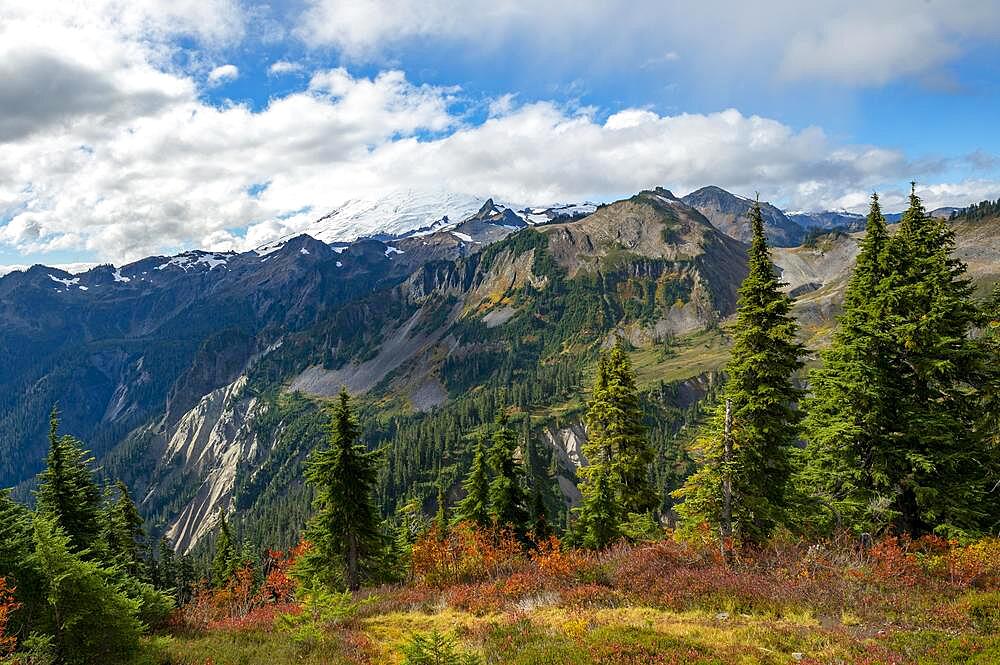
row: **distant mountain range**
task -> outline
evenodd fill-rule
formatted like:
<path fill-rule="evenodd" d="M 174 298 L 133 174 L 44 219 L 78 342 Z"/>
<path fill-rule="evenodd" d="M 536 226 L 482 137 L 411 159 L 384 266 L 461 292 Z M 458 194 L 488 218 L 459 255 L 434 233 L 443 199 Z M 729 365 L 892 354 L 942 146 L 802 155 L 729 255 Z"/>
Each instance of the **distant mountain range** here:
<path fill-rule="evenodd" d="M 432 444 L 447 421 L 468 430 L 494 417 L 482 404 L 503 400 L 530 414 L 529 426 L 550 453 L 560 496 L 572 503 L 582 439 L 580 384 L 598 348 L 617 335 L 628 339 L 657 424 L 653 431 L 666 461 L 679 451 L 670 442 L 725 362 L 729 342 L 718 326 L 734 313 L 737 287 L 746 273 L 747 211 L 752 202 L 714 186 L 680 197 L 659 187 L 613 203 L 533 207 L 444 194 L 398 195 L 352 202 L 320 218 L 304 233 L 243 253 L 193 251 L 75 273 L 39 265 L 0 277 L 0 486 L 15 486 L 24 497 L 45 456 L 48 411 L 58 403 L 66 430 L 85 440 L 109 476 L 122 477 L 135 489 L 153 532 L 170 536 L 183 551 L 198 545 L 222 514 L 236 514 L 246 529 L 277 528 L 276 510 L 305 510 L 308 502 L 300 483 L 301 462 L 321 434 L 319 403 L 345 385 L 364 402 L 395 414 L 392 421 L 365 420 L 372 442 L 387 446 L 396 461 L 379 486 L 384 510 L 406 495 L 433 496 L 432 474 L 468 461 L 464 443 Z M 831 328 L 856 251 L 856 236 L 840 231 L 803 241 L 812 229 L 858 229 L 862 218 L 844 213 L 786 213 L 763 203 L 767 232 L 810 345 L 822 345 Z M 1000 277 L 1000 223 L 955 221 L 958 249 L 976 282 L 984 285 Z M 297 535 L 275 531 L 272 538 L 289 541 Z"/>

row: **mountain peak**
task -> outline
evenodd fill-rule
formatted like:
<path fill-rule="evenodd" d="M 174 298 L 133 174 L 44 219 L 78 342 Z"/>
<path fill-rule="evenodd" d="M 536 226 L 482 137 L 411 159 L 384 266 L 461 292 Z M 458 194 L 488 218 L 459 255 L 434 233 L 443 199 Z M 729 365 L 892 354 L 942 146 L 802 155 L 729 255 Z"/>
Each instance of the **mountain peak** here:
<path fill-rule="evenodd" d="M 696 209 L 717 228 L 732 237 L 747 243 L 750 239 L 751 233 L 747 215 L 755 200 L 736 195 L 715 185 L 710 185 L 691 192 L 680 200 Z M 761 202 L 760 206 L 765 225 L 765 232 L 770 243 L 775 246 L 792 246 L 800 244 L 805 234 L 801 225 L 790 219 L 778 208 L 767 202 Z"/>

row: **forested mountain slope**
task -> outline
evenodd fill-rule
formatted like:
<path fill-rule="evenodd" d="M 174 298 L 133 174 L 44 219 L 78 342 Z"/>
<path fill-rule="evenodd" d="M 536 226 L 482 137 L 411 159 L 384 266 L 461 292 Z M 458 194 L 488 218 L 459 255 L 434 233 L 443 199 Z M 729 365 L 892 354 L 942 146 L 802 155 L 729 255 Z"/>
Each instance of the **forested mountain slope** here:
<path fill-rule="evenodd" d="M 582 399 L 598 349 L 619 336 L 627 341 L 639 372 L 661 487 L 673 489 L 690 469 L 677 431 L 699 416 L 700 402 L 714 391 L 730 343 L 720 327 L 734 311 L 737 288 L 746 273 L 746 250 L 737 227 L 715 226 L 697 208 L 658 188 L 594 209 L 514 213 L 488 200 L 468 219 L 403 237 L 324 243 L 304 235 L 245 254 L 191 252 L 174 257 L 154 257 L 117 269 L 106 265 L 76 276 L 41 266 L 0 278 L 0 441 L 0 485 L 20 485 L 22 496 L 42 462 L 47 411 L 58 401 L 66 430 L 80 436 L 98 457 L 107 475 L 128 480 L 156 534 L 166 534 L 186 551 L 213 531 L 221 515 L 236 513 L 235 529 L 276 545 L 292 544 L 308 510 L 307 490 L 301 484 L 302 462 L 322 435 L 322 403 L 344 385 L 360 396 L 367 441 L 384 448 L 387 461 L 379 482 L 379 503 L 387 515 L 412 502 L 432 505 L 439 475 L 456 495 L 470 460 L 470 444 L 500 406 L 512 406 L 535 473 L 552 489 L 545 500 L 557 519 L 578 496 L 576 470 L 582 461 Z M 856 237 L 833 233 L 801 247 L 777 248 L 773 256 L 794 295 L 806 337 L 821 342 L 833 319 L 855 252 Z M 984 284 L 1000 272 L 997 220 L 955 220 L 960 255 Z M 773 232 L 795 232 L 778 224 Z"/>

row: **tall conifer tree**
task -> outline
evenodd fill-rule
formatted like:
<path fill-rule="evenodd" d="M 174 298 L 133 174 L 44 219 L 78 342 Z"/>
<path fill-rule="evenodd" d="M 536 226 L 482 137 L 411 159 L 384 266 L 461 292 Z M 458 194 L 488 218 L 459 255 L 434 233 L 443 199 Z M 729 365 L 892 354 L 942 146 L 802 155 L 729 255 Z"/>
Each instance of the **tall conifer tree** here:
<path fill-rule="evenodd" d="M 487 467 L 487 454 L 484 440 L 479 438 L 469 473 L 462 486 L 466 494 L 456 507 L 456 520 L 472 522 L 482 527 L 490 526 L 490 509 L 489 498 L 490 484 L 489 471 Z"/>
<path fill-rule="evenodd" d="M 793 374 L 802 367 L 802 348 L 795 338 L 797 327 L 790 314 L 791 302 L 783 292 L 770 259 L 759 203 L 755 203 L 749 215 L 753 235 L 749 252 L 749 273 L 740 288 L 732 354 L 726 369 L 728 376 L 723 402 L 728 401 L 732 406 L 731 455 L 726 455 L 724 412 L 720 410 L 707 435 L 701 439 L 701 467 L 674 495 L 684 500 L 676 509 L 689 525 L 705 522 L 717 527 L 721 521 L 723 487 L 727 485 L 731 491 L 731 515 L 733 536 L 744 542 L 764 541 L 778 525 L 786 521 L 787 492 L 792 466 L 793 449 L 800 417 L 796 405 L 801 393 L 792 382 Z"/>
<path fill-rule="evenodd" d="M 134 577 L 138 577 L 142 574 L 145 563 L 145 536 L 142 517 L 130 496 L 127 487 L 122 481 L 118 481 L 115 486 L 118 494 L 117 499 L 108 505 L 105 518 L 105 540 L 111 559 Z"/>
<path fill-rule="evenodd" d="M 328 583 L 333 579 L 332 568 L 343 563 L 345 584 L 352 592 L 359 588 L 364 559 L 379 552 L 381 545 L 380 521 L 373 499 L 373 492 L 377 478 L 379 455 L 377 451 L 368 451 L 360 441 L 362 431 L 350 407 L 350 399 L 346 389 L 341 389 L 329 428 L 328 446 L 316 452 L 307 465 L 306 478 L 315 490 L 314 506 L 316 513 L 307 526 L 306 537 L 314 546 L 304 558 L 304 570 L 307 575 Z"/>
<path fill-rule="evenodd" d="M 991 458 L 978 426 L 980 401 L 974 386 L 983 360 L 983 349 L 969 336 L 979 315 L 971 299 L 972 285 L 964 276 L 967 267 L 954 257 L 954 233 L 946 221 L 928 215 L 915 191 L 911 191 L 910 204 L 887 248 L 888 272 L 882 288 L 886 300 L 885 319 L 893 344 L 891 382 L 895 389 L 892 411 L 886 421 L 891 433 L 891 444 L 880 454 L 881 460 L 872 477 L 876 491 L 890 504 L 893 529 L 915 536 L 933 530 L 948 534 L 974 531 L 990 520 L 988 477 L 997 462 Z"/>
<path fill-rule="evenodd" d="M 215 551 L 211 565 L 213 582 L 217 587 L 225 586 L 235 571 L 238 564 L 236 552 L 231 533 L 227 522 L 224 516 L 221 521 L 215 544 Z"/>
<path fill-rule="evenodd" d="M 880 456 L 892 445 L 889 422 L 896 391 L 891 371 L 892 342 L 886 327 L 887 302 L 883 294 L 887 270 L 888 230 L 877 195 L 873 194 L 865 232 L 853 273 L 846 289 L 843 310 L 829 348 L 822 352 L 822 365 L 809 373 L 812 397 L 808 401 L 805 429 L 808 442 L 808 462 L 802 474 L 803 492 L 827 507 L 821 512 L 833 526 L 839 522 L 869 532 L 879 520 L 874 478 L 885 466 Z"/>
<path fill-rule="evenodd" d="M 50 446 L 46 461 L 46 467 L 38 476 L 37 505 L 40 514 L 51 516 L 68 537 L 70 545 L 75 551 L 91 548 L 100 534 L 101 491 L 94 479 L 91 468 L 94 461 L 83 448 L 81 443 L 72 436 L 58 434 L 59 421 L 57 409 L 53 408 L 50 418 L 49 442 Z"/>
<path fill-rule="evenodd" d="M 655 509 L 660 503 L 651 481 L 650 471 L 654 456 L 643 422 L 643 414 L 634 375 L 628 356 L 619 340 L 608 353 L 603 353 L 599 358 L 593 393 L 586 417 L 588 440 L 584 447 L 584 453 L 589 465 L 580 470 L 585 479 L 583 490 L 585 494 L 596 489 L 596 483 L 591 483 L 590 478 L 597 475 L 600 466 L 607 466 L 609 473 L 606 481 L 614 494 L 620 516 L 626 516 L 631 513 L 644 513 Z"/>
<path fill-rule="evenodd" d="M 489 487 L 490 516 L 497 526 L 511 528 L 519 537 L 524 537 L 530 529 L 526 495 L 523 485 L 523 466 L 517 458 L 518 447 L 516 434 L 509 424 L 505 413 L 501 410 L 497 415 L 490 453 L 490 461 L 494 476 Z"/>

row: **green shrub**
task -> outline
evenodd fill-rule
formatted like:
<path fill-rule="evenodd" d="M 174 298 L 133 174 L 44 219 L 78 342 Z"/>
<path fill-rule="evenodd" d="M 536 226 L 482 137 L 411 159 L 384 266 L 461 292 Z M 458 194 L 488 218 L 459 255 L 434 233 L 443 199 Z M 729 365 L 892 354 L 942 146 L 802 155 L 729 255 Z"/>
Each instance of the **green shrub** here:
<path fill-rule="evenodd" d="M 477 656 L 460 651 L 456 645 L 454 638 L 442 634 L 435 630 L 428 634 L 414 634 L 408 643 L 399 648 L 404 656 L 404 665 L 478 665 L 482 662 Z"/>
<path fill-rule="evenodd" d="M 371 597 L 355 602 L 350 591 L 334 592 L 319 584 L 314 583 L 310 586 L 301 588 L 299 594 L 302 608 L 300 614 L 282 614 L 278 620 L 278 625 L 291 633 L 292 640 L 304 651 L 310 651 L 326 641 L 334 628 L 355 617 L 361 607 L 374 601 L 376 597 Z"/>

